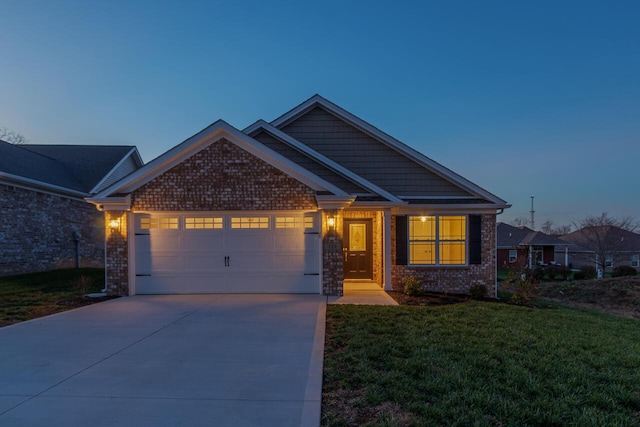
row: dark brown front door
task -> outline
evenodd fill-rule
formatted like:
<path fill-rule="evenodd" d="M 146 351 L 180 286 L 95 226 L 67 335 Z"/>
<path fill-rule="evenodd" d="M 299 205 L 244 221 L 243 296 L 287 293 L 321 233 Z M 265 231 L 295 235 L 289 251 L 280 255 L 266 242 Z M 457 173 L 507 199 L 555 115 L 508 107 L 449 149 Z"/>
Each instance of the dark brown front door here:
<path fill-rule="evenodd" d="M 372 220 L 358 220 L 344 219 L 344 245 L 343 249 L 344 257 L 344 271 L 345 279 L 373 279 L 372 272 L 373 268 L 372 257 Z"/>

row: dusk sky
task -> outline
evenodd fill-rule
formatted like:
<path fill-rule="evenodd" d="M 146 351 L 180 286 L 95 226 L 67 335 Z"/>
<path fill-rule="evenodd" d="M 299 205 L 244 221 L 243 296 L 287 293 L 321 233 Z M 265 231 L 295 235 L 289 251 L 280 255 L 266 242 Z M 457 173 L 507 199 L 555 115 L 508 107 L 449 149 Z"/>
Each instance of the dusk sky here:
<path fill-rule="evenodd" d="M 0 38 L 0 125 L 21 133 L 33 144 L 115 144 L 136 145 L 146 163 L 220 118 L 241 130 L 260 118 L 270 121 L 314 95 L 319 94 L 514 205 L 497 219 L 504 222 L 529 215 L 531 195 L 535 195 L 536 227 L 548 219 L 561 226 L 589 215 L 640 216 L 640 1 L 301 1 L 188 1 L 0 0 L 2 31 Z"/>

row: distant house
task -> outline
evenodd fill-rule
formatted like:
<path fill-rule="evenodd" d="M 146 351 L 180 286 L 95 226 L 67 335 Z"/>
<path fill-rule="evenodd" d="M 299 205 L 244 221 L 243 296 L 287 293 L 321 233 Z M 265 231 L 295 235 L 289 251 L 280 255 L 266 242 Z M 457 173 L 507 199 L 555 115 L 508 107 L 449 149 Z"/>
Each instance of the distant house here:
<path fill-rule="evenodd" d="M 585 266 L 591 266 L 599 268 L 596 264 L 600 259 L 605 258 L 605 272 L 611 272 L 616 266 L 631 266 L 637 270 L 640 266 L 640 235 L 614 226 L 602 226 L 598 227 L 586 227 L 559 238 L 573 245 L 568 248 L 569 262 L 573 268 L 581 268 Z M 561 255 L 556 252 L 557 257 Z"/>
<path fill-rule="evenodd" d="M 114 182 L 143 166 L 136 147 L 128 146 L 51 145 L 13 144 L 0 141 L 0 238 L 0 276 L 4 276 L 62 268 L 104 266 L 104 216 L 84 200 Z"/>
<path fill-rule="evenodd" d="M 569 243 L 558 238 L 539 231 L 535 231 L 527 227 L 518 227 L 503 223 L 498 223 L 497 228 L 497 262 L 498 268 L 508 268 L 518 266 L 527 265 L 530 267 L 538 265 L 544 265 L 556 263 L 562 265 L 566 265 L 567 260 L 563 259 L 556 261 L 556 252 L 564 254 Z"/>

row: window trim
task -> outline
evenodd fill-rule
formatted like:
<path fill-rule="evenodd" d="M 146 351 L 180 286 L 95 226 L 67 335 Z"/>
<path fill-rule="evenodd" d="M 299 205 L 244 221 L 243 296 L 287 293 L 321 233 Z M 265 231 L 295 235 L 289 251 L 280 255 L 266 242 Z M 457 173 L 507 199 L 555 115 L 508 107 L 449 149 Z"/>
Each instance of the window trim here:
<path fill-rule="evenodd" d="M 435 267 L 456 268 L 469 266 L 469 249 L 470 245 L 469 224 L 469 215 L 442 215 L 437 214 L 433 215 L 407 215 L 407 265 L 414 267 Z M 440 219 L 443 217 L 463 217 L 465 222 L 464 240 L 440 240 Z M 423 217 L 431 217 L 435 218 L 435 239 L 422 240 L 418 239 L 411 239 L 411 222 L 413 218 L 421 218 Z M 465 262 L 461 264 L 445 264 L 441 263 L 440 252 L 440 247 L 443 242 L 462 242 L 464 245 L 464 252 Z M 434 258 L 435 262 L 432 264 L 413 263 L 411 257 L 411 244 L 415 242 L 423 242 L 433 243 L 435 252 Z"/>
<path fill-rule="evenodd" d="M 635 268 L 638 268 L 640 265 L 640 255 L 638 254 L 632 254 L 631 257 L 631 266 Z"/>
<path fill-rule="evenodd" d="M 509 249 L 508 257 L 509 263 L 513 263 L 517 262 L 518 258 L 518 253 L 517 249 Z M 514 254 L 512 257 L 512 253 Z"/>

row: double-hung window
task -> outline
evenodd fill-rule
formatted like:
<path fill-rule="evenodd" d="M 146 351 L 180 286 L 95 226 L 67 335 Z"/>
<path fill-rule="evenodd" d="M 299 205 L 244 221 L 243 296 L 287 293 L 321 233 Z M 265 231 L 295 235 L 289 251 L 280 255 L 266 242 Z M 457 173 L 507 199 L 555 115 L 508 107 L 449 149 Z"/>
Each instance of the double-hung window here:
<path fill-rule="evenodd" d="M 447 216 L 441 215 L 439 216 L 409 216 L 409 263 L 413 265 L 467 265 L 467 216 Z"/>

